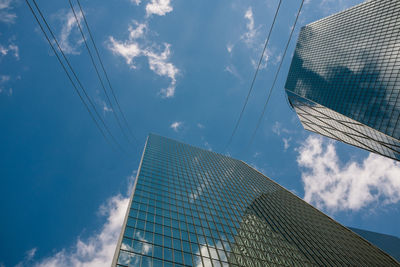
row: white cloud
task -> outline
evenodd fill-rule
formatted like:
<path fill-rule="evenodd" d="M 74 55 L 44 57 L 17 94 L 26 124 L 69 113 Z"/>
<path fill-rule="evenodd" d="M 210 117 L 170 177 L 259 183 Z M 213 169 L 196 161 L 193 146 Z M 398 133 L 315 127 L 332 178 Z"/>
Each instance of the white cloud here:
<path fill-rule="evenodd" d="M 150 50 L 145 50 L 145 54 L 148 58 L 149 65 L 151 70 L 160 76 L 164 76 L 169 77 L 171 81 L 169 87 L 161 89 L 160 94 L 165 97 L 170 97 L 174 96 L 175 92 L 176 84 L 176 76 L 179 71 L 172 63 L 168 62 L 171 53 L 170 48 L 170 44 L 164 43 L 164 51 L 158 54 Z"/>
<path fill-rule="evenodd" d="M 135 171 L 133 171 L 131 175 L 128 178 L 127 194 L 129 197 L 132 193 L 134 184 L 136 179 L 137 173 L 136 169 Z"/>
<path fill-rule="evenodd" d="M 131 0 L 131 2 L 137 5 L 139 5 L 141 2 L 141 0 Z"/>
<path fill-rule="evenodd" d="M 204 129 L 205 127 L 203 124 L 199 123 L 197 123 L 197 127 L 201 129 Z"/>
<path fill-rule="evenodd" d="M 119 194 L 109 199 L 106 204 L 100 207 L 100 213 L 108 218 L 100 232 L 95 234 L 85 241 L 82 241 L 79 237 L 73 248 L 69 250 L 64 249 L 47 258 L 31 263 L 30 266 L 41 267 L 67 267 L 71 266 L 88 267 L 106 267 L 110 266 L 112 260 L 127 208 L 129 200 L 130 199 Z"/>
<path fill-rule="evenodd" d="M 62 27 L 60 33 L 59 42 L 62 49 L 64 53 L 76 55 L 80 54 L 79 48 L 83 41 L 79 32 L 78 31 L 78 26 L 74 15 L 72 11 L 70 11 L 66 14 L 63 12 L 58 15 L 58 17 L 62 22 Z M 76 14 L 80 24 L 83 16 L 79 13 Z"/>
<path fill-rule="evenodd" d="M 182 122 L 181 122 L 175 121 L 177 122 L 173 122 L 170 126 L 170 128 L 171 128 L 176 132 L 178 132 L 182 125 Z"/>
<path fill-rule="evenodd" d="M 1 56 L 5 56 L 11 52 L 12 52 L 12 54 L 15 58 L 15 59 L 19 60 L 19 47 L 16 45 L 11 43 L 7 46 L 4 46 L 0 44 L 0 54 Z"/>
<path fill-rule="evenodd" d="M 146 15 L 149 16 L 153 14 L 161 16 L 163 16 L 167 13 L 171 12 L 173 9 L 171 5 L 171 0 L 151 0 L 146 6 Z"/>
<path fill-rule="evenodd" d="M 280 122 L 276 121 L 273 126 L 272 129 L 273 133 L 277 134 L 279 136 L 283 133 L 290 133 L 290 131 L 288 129 L 284 128 Z"/>
<path fill-rule="evenodd" d="M 17 17 L 17 15 L 11 11 L 13 8 L 11 4 L 12 1 L 10 0 L 0 0 L 0 21 L 4 23 L 10 24 L 14 23 Z"/>
<path fill-rule="evenodd" d="M 208 151 L 212 151 L 212 148 L 210 144 L 206 141 L 204 141 L 204 145 Z"/>
<path fill-rule="evenodd" d="M 11 0 L 0 0 L 0 10 L 6 9 L 10 8 L 11 4 L 10 6 Z"/>
<path fill-rule="evenodd" d="M 228 72 L 240 80 L 242 80 L 242 78 L 234 65 L 230 64 L 232 65 L 226 66 L 224 70 Z"/>
<path fill-rule="evenodd" d="M 113 112 L 112 108 L 108 107 L 106 103 L 103 101 L 102 100 L 103 110 L 104 113 L 110 112 Z"/>
<path fill-rule="evenodd" d="M 276 65 L 279 63 L 280 63 L 280 62 L 282 58 L 282 53 L 279 53 L 275 58 L 273 61 L 273 64 Z"/>
<path fill-rule="evenodd" d="M 31 265 L 31 263 L 33 259 L 36 254 L 37 250 L 37 248 L 31 248 L 33 249 L 29 250 L 25 253 L 25 257 L 24 257 L 23 261 L 19 262 L 15 267 L 22 267 Z M 2 266 L 1 263 L 0 266 Z"/>
<path fill-rule="evenodd" d="M 107 105 L 107 103 L 103 100 L 102 99 L 100 96 L 98 96 L 95 98 L 96 104 L 100 106 L 103 111 L 103 115 L 104 115 L 109 112 L 113 112 L 113 109 Z M 99 93 L 99 91 L 96 92 Z"/>
<path fill-rule="evenodd" d="M 142 51 L 141 50 L 138 43 L 120 42 L 116 40 L 112 37 L 109 38 L 110 42 L 109 48 L 114 54 L 118 54 L 121 56 L 125 58 L 127 64 L 132 68 L 136 68 L 136 67 L 133 61 L 134 58 L 140 56 Z"/>
<path fill-rule="evenodd" d="M 109 37 L 109 48 L 114 54 L 122 56 L 130 67 L 131 68 L 135 69 L 136 67 L 134 59 L 138 57 L 146 57 L 148 60 L 149 68 L 155 73 L 160 76 L 169 78 L 170 82 L 169 86 L 160 90 L 160 95 L 167 98 L 174 97 L 177 79 L 176 78 L 179 73 L 179 69 L 169 61 L 171 56 L 170 44 L 166 43 L 163 44 L 164 48 L 156 50 L 154 47 L 158 47 L 154 44 L 148 44 L 148 39 L 141 43 L 138 39 L 144 38 L 147 30 L 147 24 L 141 24 L 134 21 L 135 27 L 130 26 L 128 30 L 129 32 L 129 39 L 125 41 L 118 41 L 113 36 Z"/>
<path fill-rule="evenodd" d="M 234 45 L 230 43 L 228 43 L 226 47 L 226 48 L 229 53 L 233 53 L 232 52 Z"/>
<path fill-rule="evenodd" d="M 10 88 L 8 90 L 5 88 L 1 86 L 0 87 L 0 94 L 5 94 L 9 96 L 12 96 L 13 92 L 13 90 L 14 89 Z"/>
<path fill-rule="evenodd" d="M 4 55 L 3 56 L 7 55 L 8 51 L 8 49 L 1 45 L 0 46 L 0 54 Z"/>
<path fill-rule="evenodd" d="M 332 212 L 343 210 L 351 210 L 356 211 L 362 209 L 388 205 L 400 202 L 400 163 L 377 155 L 372 153 L 360 163 L 351 161 L 346 164 L 342 164 L 337 156 L 335 147 L 333 141 L 325 142 L 321 137 L 309 136 L 298 150 L 299 154 L 297 158 L 297 163 L 302 169 L 302 178 L 305 194 L 304 199 L 308 202 L 314 204 L 319 208 L 324 208 Z"/>
<path fill-rule="evenodd" d="M 286 151 L 290 146 L 290 141 L 293 139 L 290 137 L 288 138 L 284 138 L 282 139 L 284 143 L 284 151 Z"/>
<path fill-rule="evenodd" d="M 202 136 L 201 139 L 203 142 L 203 144 L 206 149 L 210 151 L 212 151 L 212 147 L 211 146 L 206 139 Z"/>
<path fill-rule="evenodd" d="M 268 48 L 267 48 L 264 54 L 263 58 L 259 67 L 259 69 L 265 69 L 267 66 L 269 61 L 272 54 Z M 259 59 L 255 60 L 256 59 L 251 59 L 251 64 L 255 70 L 256 69 L 257 69 L 259 61 Z M 275 60 L 273 63 L 275 64 Z"/>
<path fill-rule="evenodd" d="M 257 29 L 255 29 L 254 20 L 253 14 L 252 7 L 249 7 L 246 11 L 244 17 L 247 21 L 246 25 L 247 31 L 241 37 L 247 45 L 252 46 L 254 43 L 255 39 L 257 35 Z"/>
<path fill-rule="evenodd" d="M 19 47 L 13 44 L 10 44 L 8 48 L 9 48 L 9 50 L 13 52 L 14 57 L 18 60 L 19 60 Z"/>
<path fill-rule="evenodd" d="M 13 93 L 13 89 L 11 88 L 5 88 L 5 84 L 11 80 L 11 76 L 7 75 L 0 75 L 0 94 L 5 94 L 9 96 L 11 96 Z"/>
<path fill-rule="evenodd" d="M 261 25 L 256 26 L 254 16 L 253 10 L 250 5 L 246 10 L 244 14 L 244 18 L 246 23 L 246 29 L 244 33 L 240 37 L 238 41 L 240 41 L 244 43 L 246 47 L 252 51 L 250 55 L 250 63 L 254 69 L 257 69 L 260 60 L 259 57 L 264 48 L 264 41 L 266 40 L 261 38 L 260 31 L 265 26 Z M 261 62 L 259 68 L 261 70 L 266 68 L 270 62 L 275 65 L 278 63 L 281 57 L 278 53 L 274 52 L 278 49 L 268 46 L 265 51 Z M 227 71 L 238 78 L 242 80 L 238 72 L 234 66 L 231 64 L 225 67 L 225 71 Z M 231 56 L 233 55 L 233 49 L 235 48 L 237 41 L 233 42 L 231 41 L 226 44 L 226 49 Z M 249 54 L 248 51 L 245 53 Z"/>
<path fill-rule="evenodd" d="M 3 83 L 9 81 L 11 77 L 7 75 L 0 75 L 0 83 Z"/>
<path fill-rule="evenodd" d="M 138 39 L 144 37 L 145 34 L 148 28 L 147 24 L 143 23 L 140 23 L 136 21 L 134 21 L 136 28 L 132 27 L 132 25 L 129 25 L 128 29 L 129 33 L 129 37 L 131 40 Z"/>

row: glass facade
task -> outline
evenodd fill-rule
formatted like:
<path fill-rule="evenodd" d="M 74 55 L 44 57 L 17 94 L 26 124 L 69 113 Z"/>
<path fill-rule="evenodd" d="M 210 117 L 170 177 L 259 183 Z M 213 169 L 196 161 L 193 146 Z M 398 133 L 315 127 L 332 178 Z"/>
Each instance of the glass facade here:
<path fill-rule="evenodd" d="M 348 228 L 361 236 L 390 255 L 398 261 L 400 261 L 400 238 L 395 236 L 380 233 L 354 228 Z"/>
<path fill-rule="evenodd" d="M 125 267 L 130 266 L 305 266 L 355 265 L 360 266 L 399 266 L 399 263 L 382 251 L 322 213 L 243 162 L 223 155 L 201 149 L 159 136 L 151 134 L 147 140 L 131 200 L 114 257 L 113 266 Z"/>
<path fill-rule="evenodd" d="M 400 1 L 384 0 L 372 0 L 310 24 L 302 28 L 298 40 L 285 87 L 290 103 L 296 110 L 303 125 L 307 129 L 400 161 L 400 74 Z"/>

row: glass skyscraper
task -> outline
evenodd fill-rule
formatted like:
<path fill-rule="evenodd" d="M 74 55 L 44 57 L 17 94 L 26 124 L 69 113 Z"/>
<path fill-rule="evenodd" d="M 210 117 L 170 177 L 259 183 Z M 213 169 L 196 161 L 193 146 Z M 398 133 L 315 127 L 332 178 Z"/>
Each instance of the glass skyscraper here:
<path fill-rule="evenodd" d="M 371 0 L 336 14 L 312 23 L 301 29 L 285 87 L 289 101 L 297 113 L 305 129 L 318 133 L 396 160 L 400 160 L 400 18 L 400 1 L 386 0 Z"/>
<path fill-rule="evenodd" d="M 399 266 L 398 262 L 379 249 L 302 200 L 245 163 L 220 154 L 204 150 L 156 135 L 150 134 L 147 140 L 134 187 L 133 192 L 113 261 L 113 266 L 259 266 L 369 266 Z"/>
<path fill-rule="evenodd" d="M 400 261 L 400 238 L 391 235 L 383 234 L 355 228 L 350 228 L 349 226 L 349 229 L 353 231 L 373 244 L 383 250 L 394 258 L 398 261 Z"/>

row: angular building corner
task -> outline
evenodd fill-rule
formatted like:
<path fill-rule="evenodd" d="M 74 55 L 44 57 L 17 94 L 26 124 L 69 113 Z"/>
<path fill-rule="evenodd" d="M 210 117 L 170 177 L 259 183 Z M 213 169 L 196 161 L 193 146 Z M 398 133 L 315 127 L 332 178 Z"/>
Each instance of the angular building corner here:
<path fill-rule="evenodd" d="M 344 11 L 312 23 L 301 29 L 285 86 L 286 93 L 291 105 L 295 110 L 304 128 L 310 131 L 350 144 L 395 160 L 400 160 L 400 22 L 400 1 L 384 0 L 370 0 Z"/>
<path fill-rule="evenodd" d="M 134 188 L 112 265 L 121 267 L 134 266 L 279 266 L 400 266 L 398 262 L 387 254 L 310 205 L 243 162 L 223 155 L 198 148 L 150 133 L 146 143 Z"/>

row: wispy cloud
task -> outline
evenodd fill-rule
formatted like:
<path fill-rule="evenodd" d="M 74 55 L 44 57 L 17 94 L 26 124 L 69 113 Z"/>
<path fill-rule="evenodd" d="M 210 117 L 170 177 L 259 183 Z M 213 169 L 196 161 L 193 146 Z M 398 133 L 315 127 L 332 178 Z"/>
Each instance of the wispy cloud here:
<path fill-rule="evenodd" d="M 19 54 L 19 47 L 16 45 L 12 43 L 7 46 L 4 46 L 0 44 L 0 57 L 5 56 L 11 53 L 12 56 L 17 60 L 19 60 L 20 59 Z"/>
<path fill-rule="evenodd" d="M 288 138 L 282 138 L 282 140 L 284 143 L 284 151 L 288 151 L 287 150 L 290 146 L 290 141 L 293 139 L 290 137 Z"/>
<path fill-rule="evenodd" d="M 47 267 L 68 267 L 72 266 L 87 267 L 109 267 L 111 264 L 125 215 L 128 207 L 129 199 L 136 176 L 136 171 L 133 171 L 131 175 L 127 179 L 128 190 L 122 194 L 118 194 L 109 198 L 99 207 L 97 215 L 105 217 L 105 222 L 98 231 L 93 232 L 91 236 L 84 240 L 78 237 L 76 242 L 71 247 L 65 248 L 55 252 L 50 256 L 42 259 L 34 259 L 36 253 L 39 248 L 34 248 L 26 252 L 26 255 L 20 266 Z"/>
<path fill-rule="evenodd" d="M 11 77 L 7 75 L 0 75 L 0 83 L 3 83 L 9 81 Z"/>
<path fill-rule="evenodd" d="M 269 62 L 272 55 L 271 50 L 267 48 L 264 54 L 263 58 L 259 67 L 259 69 L 263 69 L 267 68 Z M 255 70 L 258 67 L 259 59 L 251 59 L 251 64 Z M 276 64 L 276 56 L 275 59 L 275 60 L 271 63 Z"/>
<path fill-rule="evenodd" d="M 139 44 L 134 42 L 121 42 L 114 39 L 114 37 L 110 37 L 109 39 L 110 43 L 109 48 L 114 54 L 117 54 L 125 58 L 126 62 L 130 67 L 135 69 L 136 67 L 133 61 L 134 58 L 140 56 L 142 52 L 140 48 L 139 49 Z"/>
<path fill-rule="evenodd" d="M 210 144 L 206 141 L 204 141 L 204 145 L 207 150 L 212 151 L 212 148 Z"/>
<path fill-rule="evenodd" d="M 80 54 L 79 48 L 83 42 L 83 40 L 78 30 L 78 26 L 74 15 L 72 11 L 65 13 L 65 11 L 61 11 L 55 16 L 60 20 L 62 24 L 61 30 L 59 36 L 59 42 L 62 49 L 64 53 L 76 55 Z M 79 13 L 77 13 L 77 17 L 80 24 L 83 16 Z"/>
<path fill-rule="evenodd" d="M 181 128 L 183 124 L 182 122 L 176 121 L 177 122 L 173 122 L 170 126 L 170 128 L 171 128 L 176 132 L 178 132 Z"/>
<path fill-rule="evenodd" d="M 102 108 L 103 110 L 103 114 L 104 114 L 108 112 L 113 112 L 112 108 L 107 105 L 105 101 L 101 101 Z"/>
<path fill-rule="evenodd" d="M 283 133 L 290 133 L 290 131 L 281 125 L 283 124 L 281 123 L 277 121 L 276 121 L 273 126 L 272 129 L 273 133 L 277 134 L 279 136 Z"/>
<path fill-rule="evenodd" d="M 37 248 L 32 248 L 32 249 L 27 251 L 25 254 L 25 258 L 20 262 L 16 265 L 14 266 L 17 267 L 22 267 L 31 265 L 34 258 L 36 254 L 37 250 Z"/>
<path fill-rule="evenodd" d="M 151 0 L 146 6 L 146 16 L 149 16 L 153 14 L 161 16 L 164 16 L 165 14 L 170 12 L 174 10 L 173 9 L 171 5 L 171 0 Z"/>
<path fill-rule="evenodd" d="M 174 96 L 175 92 L 177 79 L 176 78 L 179 73 L 179 69 L 175 65 L 170 62 L 171 52 L 171 47 L 169 43 L 164 43 L 161 49 L 155 44 L 144 38 L 148 28 L 147 24 L 143 23 L 133 22 L 136 27 L 130 26 L 128 30 L 129 32 L 129 39 L 125 41 L 118 41 L 113 36 L 109 37 L 109 49 L 115 54 L 123 57 L 130 68 L 136 69 L 136 66 L 134 60 L 138 57 L 146 57 L 148 61 L 150 69 L 159 76 L 170 78 L 170 83 L 168 87 L 160 89 L 160 96 L 168 98 Z M 143 38 L 143 42 L 139 41 Z"/>
<path fill-rule="evenodd" d="M 7 23 L 5 24 L 10 24 L 14 23 L 17 17 L 17 15 L 11 10 L 13 9 L 12 2 L 15 2 L 11 0 L 0 0 L 0 22 Z"/>
<path fill-rule="evenodd" d="M 232 53 L 234 46 L 233 44 L 229 43 L 226 45 L 226 48 L 228 52 L 228 53 Z"/>
<path fill-rule="evenodd" d="M 212 148 L 208 141 L 202 136 L 201 139 L 203 142 L 203 144 L 206 149 L 210 151 L 212 151 Z"/>
<path fill-rule="evenodd" d="M 365 208 L 372 208 L 400 202 L 400 163 L 377 155 L 372 153 L 359 164 L 355 161 L 351 161 L 346 164 L 342 164 L 337 156 L 335 147 L 332 141 L 324 141 L 321 137 L 317 137 L 310 135 L 298 149 L 299 154 L 297 158 L 297 163 L 302 169 L 302 178 L 305 194 L 304 199 L 308 202 L 314 204 L 319 208 L 328 210 L 332 212 L 343 210 L 351 210 L 355 211 Z"/>
<path fill-rule="evenodd" d="M 253 156 L 254 158 L 258 158 L 261 154 L 261 152 L 255 152 Z"/>
<path fill-rule="evenodd" d="M 242 80 L 242 78 L 235 66 L 231 64 L 231 65 L 225 67 L 225 71 L 228 72 L 239 79 L 240 80 Z"/>
<path fill-rule="evenodd" d="M 197 123 L 197 127 L 201 129 L 204 129 L 205 127 L 203 124 L 199 123 Z"/>
<path fill-rule="evenodd" d="M 7 83 L 11 80 L 11 76 L 7 75 L 0 75 L 0 94 L 4 94 L 10 96 L 13 94 L 13 89 L 11 87 L 7 86 Z"/>
<path fill-rule="evenodd" d="M 176 84 L 176 77 L 179 71 L 172 63 L 168 61 L 171 55 L 170 44 L 164 43 L 164 49 L 161 53 L 157 53 L 152 51 L 148 49 L 145 52 L 145 54 L 148 58 L 149 65 L 151 70 L 160 76 L 165 76 L 171 79 L 170 85 L 166 88 L 161 89 L 160 94 L 168 98 L 174 96 L 175 92 Z"/>
<path fill-rule="evenodd" d="M 254 69 L 258 68 L 259 62 L 259 57 L 263 49 L 265 40 L 263 35 L 261 33 L 261 29 L 265 29 L 265 25 L 259 24 L 257 27 L 253 9 L 250 5 L 245 11 L 243 17 L 245 21 L 245 32 L 241 34 L 238 40 L 234 42 L 231 41 L 227 43 L 226 48 L 227 52 L 232 56 L 233 55 L 233 51 L 238 41 L 244 43 L 246 47 L 252 51 L 250 55 L 250 62 Z M 260 64 L 259 69 L 263 69 L 267 68 L 269 64 L 275 65 L 279 63 L 282 56 L 277 48 L 269 44 L 264 53 L 263 58 Z M 225 68 L 225 71 L 228 71 L 234 75 L 239 77 L 231 66 Z M 246 54 L 249 54 L 249 51 L 246 51 Z"/>
<path fill-rule="evenodd" d="M 102 215 L 107 216 L 107 220 L 99 233 L 95 234 L 85 241 L 78 239 L 73 248 L 68 250 L 64 249 L 47 258 L 34 263 L 30 266 L 41 267 L 64 267 L 71 266 L 94 267 L 110 266 L 116 246 L 118 238 L 126 211 L 128 206 L 129 198 L 121 195 L 116 195 L 108 200 L 107 203 L 100 208 Z"/>
<path fill-rule="evenodd" d="M 131 0 L 131 2 L 137 5 L 139 5 L 141 2 L 141 0 Z"/>
<path fill-rule="evenodd" d="M 254 45 L 257 35 L 257 30 L 255 27 L 253 12 L 252 7 L 249 7 L 246 11 L 244 15 L 244 17 L 247 21 L 246 26 L 247 30 L 241 37 L 241 38 L 247 45 L 252 46 Z"/>

